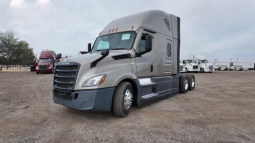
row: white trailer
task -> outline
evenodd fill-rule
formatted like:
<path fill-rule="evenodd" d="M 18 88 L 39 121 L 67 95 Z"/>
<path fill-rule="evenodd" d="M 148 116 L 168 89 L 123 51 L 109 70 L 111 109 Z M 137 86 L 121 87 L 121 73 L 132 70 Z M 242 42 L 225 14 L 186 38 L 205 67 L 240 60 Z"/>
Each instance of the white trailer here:
<path fill-rule="evenodd" d="M 197 62 L 196 64 L 194 60 L 190 59 L 185 59 L 187 60 L 183 60 L 183 64 L 184 66 L 185 72 L 199 72 L 200 70 L 198 67 L 198 66 Z"/>
<path fill-rule="evenodd" d="M 237 62 L 239 63 L 233 63 L 233 65 L 237 65 L 241 66 L 243 70 L 254 70 L 254 63 L 250 62 L 239 62 L 241 63 Z"/>
<path fill-rule="evenodd" d="M 208 63 L 208 61 L 205 57 L 205 55 L 193 55 L 193 60 L 194 60 L 196 64 L 197 62 L 199 67 L 198 67 L 200 70 L 200 72 L 208 72 L 212 73 L 213 71 L 213 64 L 212 63 Z"/>

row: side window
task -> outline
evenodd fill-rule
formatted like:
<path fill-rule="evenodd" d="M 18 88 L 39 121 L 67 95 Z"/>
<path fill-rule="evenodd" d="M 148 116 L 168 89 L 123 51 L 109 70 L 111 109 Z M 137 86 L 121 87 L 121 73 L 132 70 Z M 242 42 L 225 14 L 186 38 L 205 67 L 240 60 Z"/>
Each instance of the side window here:
<path fill-rule="evenodd" d="M 140 40 L 138 47 L 138 52 L 142 52 L 145 51 L 145 35 L 143 34 Z"/>
<path fill-rule="evenodd" d="M 165 23 L 169 31 L 170 31 L 170 26 L 169 22 L 165 17 L 164 19 Z"/>
<path fill-rule="evenodd" d="M 171 44 L 169 42 L 167 45 L 167 56 L 170 57 L 171 57 Z"/>

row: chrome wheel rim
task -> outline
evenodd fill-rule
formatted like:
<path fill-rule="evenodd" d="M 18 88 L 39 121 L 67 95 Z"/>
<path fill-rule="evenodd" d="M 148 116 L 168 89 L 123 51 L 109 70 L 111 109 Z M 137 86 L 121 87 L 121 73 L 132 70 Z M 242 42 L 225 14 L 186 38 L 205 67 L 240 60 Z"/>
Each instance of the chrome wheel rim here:
<path fill-rule="evenodd" d="M 133 96 L 130 90 L 128 89 L 127 89 L 124 96 L 124 108 L 127 110 L 131 107 L 133 99 Z"/>
<path fill-rule="evenodd" d="M 194 79 L 193 77 L 192 79 L 192 86 L 193 88 L 195 84 Z"/>
<path fill-rule="evenodd" d="M 189 89 L 188 88 L 188 81 L 189 80 L 185 79 L 185 90 Z"/>

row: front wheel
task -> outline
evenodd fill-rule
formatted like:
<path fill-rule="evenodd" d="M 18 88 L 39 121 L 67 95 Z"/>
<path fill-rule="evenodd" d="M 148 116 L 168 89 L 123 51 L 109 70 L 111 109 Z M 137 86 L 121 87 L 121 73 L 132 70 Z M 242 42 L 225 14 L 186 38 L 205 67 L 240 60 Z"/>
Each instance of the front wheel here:
<path fill-rule="evenodd" d="M 133 92 L 132 85 L 128 82 L 121 82 L 117 87 L 114 94 L 113 104 L 113 108 L 115 115 L 122 117 L 124 117 L 129 114 L 130 111 L 132 106 L 133 98 Z"/>
<path fill-rule="evenodd" d="M 203 73 L 204 73 L 204 69 L 202 68 L 200 68 L 200 72 Z"/>

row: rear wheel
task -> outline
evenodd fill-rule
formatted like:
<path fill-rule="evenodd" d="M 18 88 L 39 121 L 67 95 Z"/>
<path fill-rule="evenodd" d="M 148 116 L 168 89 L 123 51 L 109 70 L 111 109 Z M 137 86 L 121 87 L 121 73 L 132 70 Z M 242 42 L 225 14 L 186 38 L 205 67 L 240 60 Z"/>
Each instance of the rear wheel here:
<path fill-rule="evenodd" d="M 180 85 L 179 89 L 180 87 L 179 91 L 182 93 L 186 93 L 188 90 L 189 85 L 188 84 L 188 80 L 187 76 L 185 76 L 183 75 L 180 80 Z"/>
<path fill-rule="evenodd" d="M 195 79 L 194 75 L 189 75 L 187 76 L 188 78 L 188 90 L 193 90 L 195 87 Z"/>
<path fill-rule="evenodd" d="M 114 94 L 113 104 L 113 108 L 115 115 L 122 117 L 124 117 L 129 114 L 130 111 L 132 106 L 133 98 L 133 92 L 132 85 L 128 82 L 121 82 L 117 87 Z"/>

